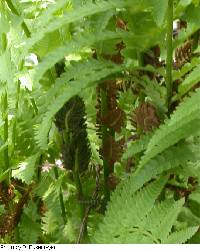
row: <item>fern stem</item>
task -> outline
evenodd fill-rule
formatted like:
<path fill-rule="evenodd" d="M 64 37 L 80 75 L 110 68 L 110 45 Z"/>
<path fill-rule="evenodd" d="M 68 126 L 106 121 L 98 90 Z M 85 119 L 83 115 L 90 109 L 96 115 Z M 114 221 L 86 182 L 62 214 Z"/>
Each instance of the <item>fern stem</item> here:
<path fill-rule="evenodd" d="M 81 222 L 84 218 L 85 214 L 85 208 L 86 210 L 84 203 L 83 199 L 84 199 L 83 193 L 82 186 L 79 173 L 78 155 L 78 149 L 76 149 L 75 154 L 75 165 L 73 171 L 74 169 L 73 173 L 76 186 L 77 190 L 77 193 L 78 201 L 80 204 Z M 85 224 L 83 231 L 83 239 L 87 237 L 87 224 Z"/>
<path fill-rule="evenodd" d="M 166 104 L 169 110 L 172 94 L 173 83 L 172 82 L 172 76 L 173 58 L 173 0 L 168 0 L 168 4 L 167 23 L 167 38 L 166 43 L 167 51 L 166 70 L 166 85 L 167 91 Z"/>
<path fill-rule="evenodd" d="M 18 111 L 19 103 L 20 87 L 20 81 L 18 81 L 17 86 L 17 91 L 16 95 L 17 93 L 16 98 L 15 109 L 16 117 L 14 121 L 13 128 L 13 135 L 12 139 L 13 147 L 13 151 L 15 150 L 16 136 L 16 131 L 17 119 Z"/>
<path fill-rule="evenodd" d="M 5 143 L 8 142 L 8 101 L 7 90 L 4 95 L 3 102 L 3 106 L 4 110 L 3 108 L 4 118 L 4 141 Z M 4 165 L 6 171 L 9 167 L 9 158 L 8 143 L 4 150 Z"/>
<path fill-rule="evenodd" d="M 193 51 L 195 51 L 197 49 L 199 42 L 200 30 L 198 30 L 194 33 L 193 37 L 192 50 Z"/>
<path fill-rule="evenodd" d="M 4 171 L 6 171 L 9 167 L 9 157 L 8 140 L 8 99 L 7 88 L 3 96 L 3 111 L 4 129 L 4 143 L 8 143 L 7 144 L 4 149 Z M 4 41 L 3 48 L 3 52 L 6 51 L 7 45 L 7 37 L 5 33 L 4 32 L 2 38 Z M 10 175 L 10 171 L 9 171 L 7 176 L 5 180 L 8 185 L 9 183 Z"/>
<path fill-rule="evenodd" d="M 14 14 L 18 16 L 20 16 L 20 13 L 19 12 L 14 5 L 11 0 L 5 0 L 8 6 L 12 12 Z M 23 20 L 21 25 L 23 30 L 27 37 L 30 37 L 31 35 L 31 34 L 25 22 Z"/>
<path fill-rule="evenodd" d="M 107 202 L 110 198 L 110 193 L 108 185 L 108 178 L 110 173 L 109 170 L 109 162 L 107 158 L 102 154 L 103 156 L 103 161 L 104 179 L 104 191 L 105 201 Z M 107 113 L 107 98 L 106 89 L 105 91 L 102 87 L 101 90 L 101 117 L 104 117 Z M 107 143 L 106 140 L 107 139 L 109 135 L 108 130 L 106 126 L 107 125 L 102 124 L 101 126 L 102 138 L 102 149 L 105 149 Z"/>
<path fill-rule="evenodd" d="M 138 63 L 139 67 L 145 66 L 144 65 L 144 54 L 142 52 L 138 52 L 137 55 L 138 59 Z"/>
<path fill-rule="evenodd" d="M 60 187 L 59 196 L 60 204 L 62 215 L 63 220 L 64 224 L 64 226 L 67 222 L 67 218 L 65 208 L 63 194 L 62 187 Z M 58 169 L 54 167 L 54 172 L 56 180 L 57 179 L 59 178 Z"/>

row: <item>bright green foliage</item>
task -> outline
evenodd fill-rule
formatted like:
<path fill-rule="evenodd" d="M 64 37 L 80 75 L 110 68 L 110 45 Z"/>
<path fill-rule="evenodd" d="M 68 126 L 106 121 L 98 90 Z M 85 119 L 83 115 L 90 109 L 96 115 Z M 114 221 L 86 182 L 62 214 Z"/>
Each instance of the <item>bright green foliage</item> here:
<path fill-rule="evenodd" d="M 199 225 L 200 221 L 200 92 L 200 48 L 199 44 L 200 28 L 200 0 L 170 0 L 174 5 L 174 10 L 170 12 L 169 0 L 61 0 L 55 1 L 37 0 L 0 0 L 0 184 L 0 239 L 2 243 L 196 243 L 200 243 Z M 170 14 L 176 20 L 182 20 L 180 27 L 174 30 L 174 39 L 171 35 L 172 20 L 166 17 Z M 166 83 L 172 78 L 171 85 Z"/>
<path fill-rule="evenodd" d="M 200 68 L 198 65 L 197 67 L 193 69 L 193 70 L 182 83 L 179 88 L 179 91 L 180 95 L 184 95 L 186 93 L 193 87 L 196 85 L 199 79 L 200 75 Z"/>
<path fill-rule="evenodd" d="M 20 239 L 21 243 L 35 243 L 38 239 L 41 234 L 40 218 L 40 217 L 38 214 L 36 205 L 35 205 L 32 201 L 24 211 L 19 225 L 19 229 Z"/>
<path fill-rule="evenodd" d="M 109 211 L 102 225 L 99 226 L 99 229 L 95 235 L 95 242 L 100 243 L 163 243 L 185 243 L 198 229 L 198 227 L 191 228 L 182 230 L 182 232 L 177 232 L 170 234 L 173 225 L 183 205 L 184 199 L 176 202 L 170 201 L 165 201 L 153 207 L 155 200 L 158 195 L 158 191 L 161 191 L 161 187 L 163 184 L 163 180 L 162 180 L 150 184 L 138 192 L 134 193 L 127 191 L 132 200 L 127 196 L 122 208 L 118 205 L 119 211 L 112 215 L 112 211 Z M 143 206 L 143 210 L 141 210 L 141 206 Z M 111 210 L 112 210 L 112 206 L 110 206 Z"/>

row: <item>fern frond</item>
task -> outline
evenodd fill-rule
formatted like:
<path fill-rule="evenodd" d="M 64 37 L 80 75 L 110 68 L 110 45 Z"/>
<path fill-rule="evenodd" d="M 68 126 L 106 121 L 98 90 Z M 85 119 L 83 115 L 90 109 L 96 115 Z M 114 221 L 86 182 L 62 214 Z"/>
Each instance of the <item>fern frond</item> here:
<path fill-rule="evenodd" d="M 108 218 L 108 214 L 95 234 L 95 242 L 98 243 L 135 243 L 139 244 L 152 243 L 183 243 L 193 236 L 198 229 L 198 227 L 188 228 L 178 232 L 172 232 L 172 228 L 181 210 L 184 203 L 183 199 L 175 202 L 167 200 L 161 203 L 154 205 L 155 201 L 155 198 L 151 201 L 153 194 L 154 189 L 147 189 L 154 185 L 160 181 L 156 181 L 141 190 L 134 195 L 132 195 L 132 202 L 126 202 L 125 207 L 124 214 L 118 212 L 113 218 Z M 148 190 L 149 201 L 143 201 L 147 199 L 145 193 Z"/>
<path fill-rule="evenodd" d="M 145 165 L 149 160 L 169 147 L 173 145 L 182 139 L 194 134 L 199 128 L 200 124 L 200 107 L 199 103 L 200 97 L 200 90 L 198 90 L 194 93 L 182 103 L 172 115 L 169 120 L 166 121 L 165 124 L 160 126 L 160 128 L 156 130 L 148 145 L 147 149 L 140 163 L 139 168 Z"/>
<path fill-rule="evenodd" d="M 45 27 L 51 20 L 51 19 L 55 18 L 55 13 L 59 11 L 61 9 L 68 5 L 69 5 L 70 1 L 62 0 L 57 0 L 55 4 L 52 4 L 48 5 L 47 9 L 42 13 L 42 15 L 37 18 L 34 23 L 34 30 L 41 29 L 41 27 Z"/>
<path fill-rule="evenodd" d="M 148 239 L 137 239 L 136 237 L 132 238 L 131 235 L 126 232 L 132 222 L 124 219 L 134 220 L 143 230 L 145 226 L 143 223 L 145 219 L 150 227 L 155 226 L 160 224 L 162 217 L 162 211 L 164 216 L 166 215 L 165 213 L 173 204 L 168 201 L 158 207 L 151 212 L 156 215 L 156 212 L 159 212 L 161 216 L 159 217 L 155 216 L 153 220 L 151 220 L 151 217 L 145 218 L 141 221 L 136 217 L 137 213 L 133 210 L 140 210 L 146 208 L 144 204 L 140 204 L 140 209 L 135 204 L 141 199 L 134 197 L 137 195 L 137 191 L 146 183 L 151 180 L 155 178 L 162 173 L 166 172 L 174 167 L 178 166 L 185 163 L 189 160 L 193 159 L 193 154 L 189 148 L 183 144 L 181 145 L 172 147 L 164 151 L 162 155 L 159 155 L 155 158 L 149 161 L 145 166 L 134 173 L 126 180 L 117 186 L 116 190 L 112 195 L 110 204 L 108 204 L 108 208 L 103 222 L 98 231 L 97 237 L 98 239 L 98 243 L 117 243 L 126 243 L 126 239 L 122 239 L 126 237 L 129 244 L 131 240 L 133 243 L 145 243 L 146 240 L 147 243 L 159 242 L 156 236 L 153 240 L 151 236 L 151 241 Z M 120 229 L 120 236 L 121 236 L 119 240 L 114 238 L 114 229 Z M 141 233 L 137 228 L 134 232 Z M 143 203 L 142 197 L 144 196 L 140 195 L 142 202 Z M 146 229 L 147 233 L 150 230 Z M 126 234 L 123 235 L 124 230 Z M 162 209 L 166 207 L 166 210 Z M 116 236 L 119 234 L 116 232 Z"/>
<path fill-rule="evenodd" d="M 134 173 L 126 180 L 117 186 L 115 193 L 113 193 L 111 198 L 112 206 L 112 211 L 113 209 L 117 210 L 116 199 L 117 201 L 120 193 L 121 198 L 119 199 L 125 198 L 127 195 L 127 191 L 136 191 L 144 185 L 145 183 L 163 173 L 168 171 L 173 168 L 177 167 L 182 164 L 184 164 L 189 160 L 193 160 L 194 156 L 192 152 L 189 147 L 183 144 L 181 145 L 172 147 L 166 150 L 161 154 L 157 156 L 146 164 L 145 164 L 143 168 L 139 169 L 137 169 L 135 173 Z M 115 207 L 116 204 L 116 209 Z"/>
<path fill-rule="evenodd" d="M 191 62 L 186 63 L 179 71 L 175 70 L 173 72 L 173 81 L 175 81 L 182 78 L 188 73 L 192 71 L 196 66 L 200 64 L 200 58 L 196 57 L 192 58 Z"/>
<path fill-rule="evenodd" d="M 64 45 L 64 46 L 57 48 L 50 53 L 39 63 L 35 69 L 33 76 L 33 81 L 34 83 L 38 83 L 38 82 L 46 71 L 52 67 L 58 62 L 63 59 L 64 56 L 75 53 L 79 52 L 84 48 L 87 46 L 90 46 L 97 42 L 101 42 L 105 40 L 109 40 L 113 39 L 120 38 L 122 34 L 120 33 L 105 31 L 106 32 L 102 32 L 94 34 L 86 34 L 75 38 Z"/>
<path fill-rule="evenodd" d="M 119 203 L 117 212 L 115 210 L 115 215 L 107 213 L 102 224 L 100 224 L 99 229 L 96 233 L 94 238 L 97 243 L 125 243 L 124 237 L 126 237 L 127 233 L 130 237 L 129 233 L 135 230 L 140 227 L 142 221 L 146 216 L 152 208 L 155 202 L 155 201 L 165 184 L 167 179 L 166 178 L 162 178 L 150 184 L 136 193 L 137 194 L 131 193 L 131 199 L 127 198 L 123 203 Z M 140 209 L 143 208 L 143 210 Z M 142 235 L 142 230 L 141 233 Z"/>
<path fill-rule="evenodd" d="M 12 171 L 12 173 L 13 177 L 21 180 L 27 184 L 31 184 L 32 181 L 35 174 L 35 165 L 38 158 L 39 154 L 36 154 L 31 156 L 24 161 L 19 164 L 18 169 Z"/>
<path fill-rule="evenodd" d="M 37 100 L 37 102 L 42 105 L 39 105 L 39 112 L 42 113 L 44 112 L 42 111 L 46 111 L 46 108 L 56 97 L 62 93 L 63 93 L 63 88 L 66 88 L 66 84 L 70 81 L 75 80 L 80 80 L 88 75 L 88 71 L 93 72 L 101 71 L 102 69 L 107 68 L 113 67 L 113 63 L 110 63 L 106 61 L 102 61 L 93 59 L 87 59 L 89 60 L 80 61 L 73 63 L 73 62 L 68 66 L 66 70 L 60 77 L 55 80 L 55 84 L 50 88 L 46 94 L 41 96 L 39 93 Z M 44 101 L 45 98 L 45 103 Z"/>
<path fill-rule="evenodd" d="M 97 85 L 99 80 L 103 79 L 107 76 L 122 71 L 121 67 L 115 65 L 110 64 L 110 68 L 104 68 L 99 71 L 93 72 L 88 72 L 88 74 L 80 80 L 71 81 L 71 82 L 62 89 L 62 93 L 57 96 L 53 103 L 49 106 L 41 124 L 37 127 L 35 138 L 38 145 L 41 149 L 46 149 L 47 145 L 47 139 L 48 133 L 50 129 L 51 123 L 54 116 L 70 98 L 76 95 L 85 89 L 91 86 L 91 84 L 93 85 Z"/>
<path fill-rule="evenodd" d="M 198 66 L 193 69 L 193 70 L 185 79 L 179 86 L 178 91 L 181 96 L 185 94 L 193 87 L 199 82 L 200 76 L 200 66 Z"/>
<path fill-rule="evenodd" d="M 134 156 L 134 155 L 143 151 L 146 149 L 151 137 L 152 137 L 152 134 L 147 134 L 143 136 L 140 139 L 132 141 L 129 143 L 127 148 L 122 157 L 122 159 L 126 160 L 127 159 L 128 159 Z"/>
<path fill-rule="evenodd" d="M 106 1 L 103 0 L 93 3 L 90 2 L 79 7 L 74 9 L 61 17 L 59 17 L 55 18 L 52 22 L 48 23 L 46 26 L 38 29 L 31 38 L 24 41 L 25 45 L 25 50 L 28 51 L 48 33 L 52 32 L 68 24 L 79 21 L 83 20 L 85 17 L 90 16 L 107 11 L 111 9 L 119 8 L 124 6 L 124 1 L 120 0 L 112 0 Z"/>
<path fill-rule="evenodd" d="M 41 231 L 40 219 L 39 215 L 37 211 L 37 205 L 32 202 L 30 202 L 26 208 L 24 210 L 22 214 L 20 223 L 19 224 L 19 229 L 20 239 L 21 243 L 37 243 L 38 239 L 41 234 Z M 31 227 L 31 232 L 30 229 L 30 225 Z"/>
<path fill-rule="evenodd" d="M 170 209 L 168 209 L 167 213 L 162 219 L 161 217 L 157 215 L 156 218 L 157 216 L 160 220 L 160 223 L 158 227 L 156 229 L 152 230 L 153 234 L 158 237 L 161 241 L 162 242 L 168 237 L 171 231 L 172 227 L 180 212 L 184 203 L 184 199 L 182 199 L 174 203 L 173 204 Z"/>
<path fill-rule="evenodd" d="M 13 76 L 14 78 L 12 63 L 11 58 L 11 54 L 9 50 L 7 50 L 2 54 L 0 56 L 0 81 L 5 82 L 12 83 L 13 81 Z"/>
<path fill-rule="evenodd" d="M 171 244 L 184 243 L 188 240 L 197 232 L 199 227 L 198 226 L 196 227 L 189 227 L 185 229 L 180 230 L 175 232 L 170 235 L 169 236 L 166 240 L 161 243 L 166 244 Z"/>

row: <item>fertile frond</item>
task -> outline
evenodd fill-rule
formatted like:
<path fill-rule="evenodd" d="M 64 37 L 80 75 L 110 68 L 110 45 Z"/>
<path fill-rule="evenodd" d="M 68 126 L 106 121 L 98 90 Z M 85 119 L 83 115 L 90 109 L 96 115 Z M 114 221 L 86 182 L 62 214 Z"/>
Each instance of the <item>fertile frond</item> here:
<path fill-rule="evenodd" d="M 85 106 L 84 101 L 80 97 L 76 95 L 69 100 L 55 115 L 55 123 L 62 137 L 62 141 L 63 141 L 61 146 L 63 155 L 64 163 L 65 168 L 73 170 L 75 166 L 75 162 L 77 157 L 77 163 L 79 168 L 79 172 L 81 173 L 87 170 L 89 164 L 91 152 L 90 151 L 88 138 L 87 133 L 87 128 L 85 118 Z"/>
<path fill-rule="evenodd" d="M 35 137 L 38 144 L 41 149 L 46 149 L 47 145 L 47 137 L 51 124 L 51 122 L 54 116 L 63 106 L 70 98 L 78 94 L 82 91 L 91 86 L 91 85 L 95 86 L 99 83 L 97 82 L 107 76 L 121 71 L 121 67 L 117 66 L 113 64 L 110 64 L 110 67 L 104 68 L 98 71 L 94 72 L 88 72 L 85 77 L 84 75 L 81 80 L 70 81 L 62 90 L 62 93 L 60 93 L 49 107 L 45 115 L 44 116 L 43 120 L 39 127 L 37 129 L 36 133 L 36 137 Z"/>

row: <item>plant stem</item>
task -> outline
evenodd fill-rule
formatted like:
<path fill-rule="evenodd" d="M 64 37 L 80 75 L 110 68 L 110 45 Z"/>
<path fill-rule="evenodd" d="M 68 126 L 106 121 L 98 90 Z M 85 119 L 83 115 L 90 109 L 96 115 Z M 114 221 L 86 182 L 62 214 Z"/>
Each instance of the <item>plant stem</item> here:
<path fill-rule="evenodd" d="M 192 50 L 193 51 L 195 51 L 197 49 L 199 42 L 200 30 L 198 30 L 194 33 L 193 37 Z"/>
<path fill-rule="evenodd" d="M 8 142 L 8 101 L 7 90 L 4 95 L 3 103 L 4 123 L 4 141 L 5 143 Z M 8 143 L 4 150 L 4 170 L 7 170 L 9 167 L 9 158 Z"/>
<path fill-rule="evenodd" d="M 7 46 L 7 37 L 5 33 L 4 32 L 1 36 L 1 40 L 2 44 L 1 42 L 2 46 L 2 51 L 4 52 L 6 50 Z"/>
<path fill-rule="evenodd" d="M 18 79 L 17 87 L 17 91 L 16 100 L 15 107 L 16 117 L 18 114 L 19 98 L 20 92 L 20 82 Z M 12 139 L 13 145 L 13 153 L 15 149 L 16 135 L 16 128 L 17 122 L 15 118 L 13 126 L 13 135 Z"/>
<path fill-rule="evenodd" d="M 168 0 L 168 4 L 167 23 L 167 37 L 166 44 L 167 50 L 166 75 L 166 85 L 167 91 L 166 104 L 169 110 L 171 101 L 173 84 L 172 81 L 172 76 L 173 58 L 173 0 Z"/>
<path fill-rule="evenodd" d="M 76 186 L 77 190 L 77 193 L 78 201 L 80 204 L 81 220 L 82 221 L 83 221 L 85 214 L 85 208 L 86 210 L 85 205 L 83 200 L 84 198 L 83 193 L 82 186 L 79 173 L 79 169 L 78 156 L 78 149 L 76 149 L 75 156 L 75 164 L 73 173 Z M 85 224 L 83 231 L 83 238 L 84 240 L 87 236 L 87 224 Z"/>
<path fill-rule="evenodd" d="M 109 163 L 108 159 L 104 156 L 103 157 L 103 161 L 104 179 L 104 194 L 106 203 L 110 198 L 110 193 L 108 185 L 108 178 L 110 173 L 109 170 Z M 101 117 L 104 117 L 107 113 L 107 97 L 106 90 L 105 90 L 102 88 L 100 88 L 101 94 Z M 108 130 L 106 126 L 107 125 L 102 124 L 101 126 L 102 138 L 102 149 L 105 149 L 107 144 L 106 139 L 108 138 L 109 134 Z M 103 153 L 102 155 L 104 155 Z"/>
<path fill-rule="evenodd" d="M 4 129 L 4 143 L 8 143 L 7 144 L 4 149 L 4 171 L 6 171 L 9 167 L 9 157 L 8 140 L 8 100 L 7 87 L 3 96 L 3 111 Z M 3 33 L 2 35 L 3 47 L 2 49 L 4 53 L 5 52 L 7 48 L 7 37 L 5 33 Z M 10 171 L 9 171 L 7 176 L 6 179 L 5 178 L 7 184 L 9 184 L 10 175 Z"/>
<path fill-rule="evenodd" d="M 64 226 L 67 222 L 67 218 L 65 208 L 64 202 L 63 195 L 62 187 L 60 187 L 59 196 L 60 204 L 62 215 L 63 220 L 64 224 Z M 59 177 L 58 170 L 55 166 L 54 169 L 54 173 L 57 180 Z"/>

